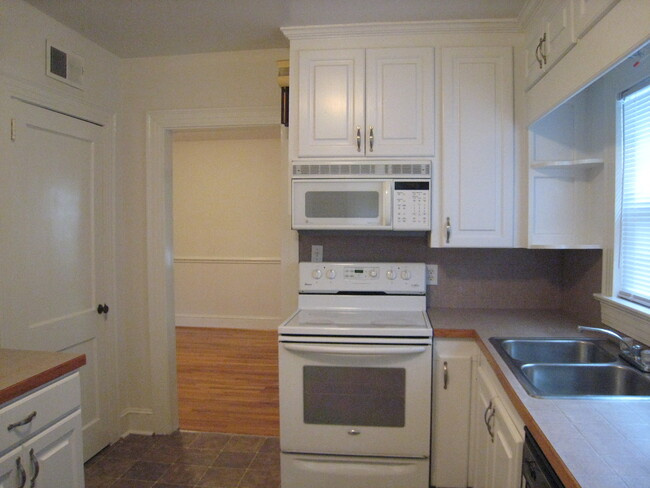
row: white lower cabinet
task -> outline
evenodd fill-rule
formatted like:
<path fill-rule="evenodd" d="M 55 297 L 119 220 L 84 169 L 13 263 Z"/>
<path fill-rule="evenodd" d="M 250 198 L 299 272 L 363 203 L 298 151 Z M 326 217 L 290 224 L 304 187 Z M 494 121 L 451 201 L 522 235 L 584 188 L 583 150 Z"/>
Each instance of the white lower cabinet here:
<path fill-rule="evenodd" d="M 468 479 L 470 447 L 471 400 L 473 364 L 478 356 L 478 347 L 473 339 L 434 339 L 434 370 L 432 426 L 431 485 L 436 487 L 455 488 L 464 488 L 468 486 Z"/>
<path fill-rule="evenodd" d="M 80 409 L 79 374 L 74 373 L 0 408 L 0 429 L 4 433 L 0 447 L 0 488 L 22 488 L 28 486 L 35 488 L 84 488 L 81 410 Z"/>
<path fill-rule="evenodd" d="M 473 414 L 473 441 L 472 445 L 473 459 L 473 488 L 519 488 L 521 483 L 521 463 L 524 439 L 523 422 L 514 409 L 485 358 L 481 355 L 476 377 L 476 393 Z"/>

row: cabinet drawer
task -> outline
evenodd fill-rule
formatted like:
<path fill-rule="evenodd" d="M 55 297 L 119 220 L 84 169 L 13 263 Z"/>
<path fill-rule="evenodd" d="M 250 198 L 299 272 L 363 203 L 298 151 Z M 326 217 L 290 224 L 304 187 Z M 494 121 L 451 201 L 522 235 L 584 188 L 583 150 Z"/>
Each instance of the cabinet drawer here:
<path fill-rule="evenodd" d="M 49 385 L 37 390 L 18 400 L 6 405 L 0 409 L 0 453 L 27 439 L 41 430 L 80 406 L 80 388 L 79 373 L 76 372 Z M 9 425 L 20 422 L 30 417 L 36 411 L 31 421 L 23 425 L 8 430 Z"/>

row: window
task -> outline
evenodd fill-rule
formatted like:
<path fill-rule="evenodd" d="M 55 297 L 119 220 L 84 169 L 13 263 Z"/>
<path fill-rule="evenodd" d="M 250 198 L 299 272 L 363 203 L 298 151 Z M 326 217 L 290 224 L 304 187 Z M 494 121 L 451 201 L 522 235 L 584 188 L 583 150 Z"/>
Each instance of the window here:
<path fill-rule="evenodd" d="M 622 178 L 620 191 L 621 215 L 619 254 L 619 297 L 650 307 L 650 78 L 624 92 L 620 96 L 621 120 Z"/>

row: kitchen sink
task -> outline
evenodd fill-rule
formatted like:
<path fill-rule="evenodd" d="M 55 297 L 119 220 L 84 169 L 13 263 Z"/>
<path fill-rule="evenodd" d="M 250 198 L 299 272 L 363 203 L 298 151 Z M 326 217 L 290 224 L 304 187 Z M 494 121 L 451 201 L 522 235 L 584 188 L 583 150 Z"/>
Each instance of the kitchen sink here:
<path fill-rule="evenodd" d="M 608 363 L 617 361 L 617 356 L 604 348 L 608 341 L 600 339 L 567 339 L 561 338 L 555 339 L 505 339 L 491 338 L 490 340 L 495 346 L 499 352 L 503 351 L 508 356 L 514 360 L 524 363 Z"/>
<path fill-rule="evenodd" d="M 490 341 L 530 396 L 542 398 L 631 398 L 650 397 L 650 374 L 635 369 L 617 357 L 617 348 L 609 341 L 600 339 L 570 338 L 500 338 L 492 337 Z"/>
<path fill-rule="evenodd" d="M 636 370 L 631 367 L 621 364 L 527 364 L 520 367 L 523 375 L 530 383 L 537 394 L 535 396 L 579 397 L 590 396 L 650 396 L 650 375 Z"/>

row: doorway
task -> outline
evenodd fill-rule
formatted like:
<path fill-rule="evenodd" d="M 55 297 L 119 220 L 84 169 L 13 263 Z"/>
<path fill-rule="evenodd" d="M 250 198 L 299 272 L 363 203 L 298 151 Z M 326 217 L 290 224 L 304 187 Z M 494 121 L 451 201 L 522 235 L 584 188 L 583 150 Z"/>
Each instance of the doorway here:
<path fill-rule="evenodd" d="M 147 250 L 148 316 L 150 344 L 150 375 L 152 383 L 152 403 L 155 407 L 152 413 L 150 426 L 155 433 L 169 433 L 178 428 L 178 409 L 176 376 L 175 325 L 173 278 L 172 161 L 173 132 L 179 130 L 278 125 L 279 114 L 276 107 L 175 110 L 154 111 L 147 114 L 147 148 L 146 155 L 147 177 Z M 287 178 L 280 178 L 280 203 L 282 223 L 280 241 L 280 316 L 285 317 L 295 310 L 297 297 L 298 234 L 290 229 L 288 164 L 287 151 L 287 128 L 281 128 L 281 172 Z"/>
<path fill-rule="evenodd" d="M 281 320 L 280 314 L 281 230 L 281 143 L 278 125 L 174 131 L 172 152 L 174 255 L 174 304 L 175 308 L 179 423 L 180 429 L 235 434 L 278 435 L 277 372 L 277 341 L 274 333 Z"/>

